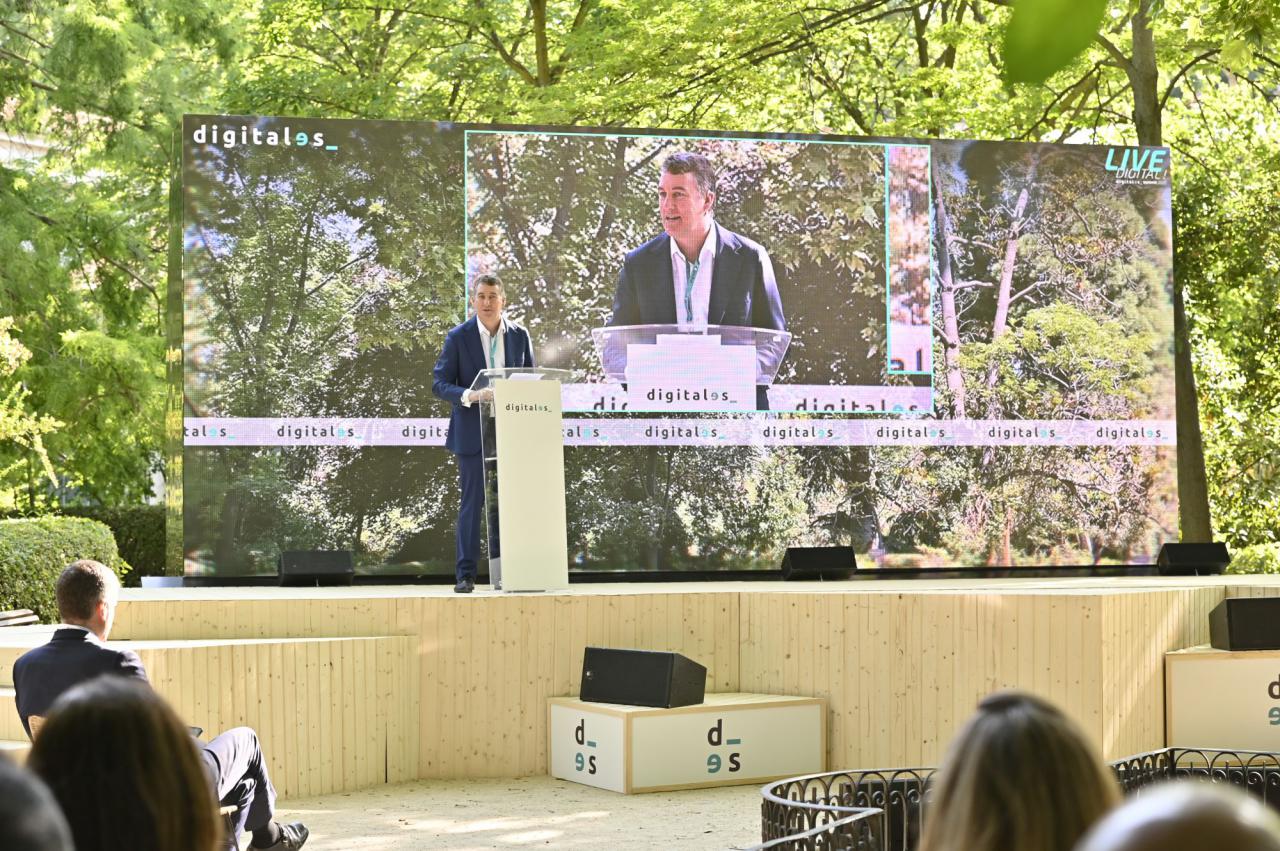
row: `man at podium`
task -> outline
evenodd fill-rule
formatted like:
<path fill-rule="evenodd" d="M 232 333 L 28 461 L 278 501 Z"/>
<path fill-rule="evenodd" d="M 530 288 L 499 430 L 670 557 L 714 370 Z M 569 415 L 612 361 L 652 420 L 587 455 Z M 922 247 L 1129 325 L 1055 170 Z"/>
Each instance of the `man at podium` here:
<path fill-rule="evenodd" d="M 626 254 L 615 293 L 611 325 L 673 324 L 693 330 L 718 325 L 787 330 L 771 259 L 764 247 L 715 223 L 713 214 L 717 188 L 716 172 L 708 158 L 698 153 L 676 152 L 665 158 L 658 187 L 659 211 L 664 233 Z"/>
<path fill-rule="evenodd" d="M 473 281 L 471 302 L 475 315 L 448 332 L 443 349 L 433 369 L 433 395 L 451 404 L 451 414 L 446 446 L 456 457 L 459 470 L 461 497 L 456 536 L 456 593 L 469 593 L 474 590 L 479 549 L 481 515 L 484 509 L 484 483 L 479 402 L 491 400 L 492 390 L 472 391 L 468 389 L 480 371 L 492 368 L 534 366 L 531 339 L 527 330 L 504 317 L 505 294 L 502 282 L 495 274 L 482 274 Z"/>

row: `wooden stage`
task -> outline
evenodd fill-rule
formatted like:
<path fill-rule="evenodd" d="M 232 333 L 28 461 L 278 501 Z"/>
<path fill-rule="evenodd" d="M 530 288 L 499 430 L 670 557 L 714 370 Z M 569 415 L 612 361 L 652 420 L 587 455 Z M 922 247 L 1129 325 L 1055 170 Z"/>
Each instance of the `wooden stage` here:
<path fill-rule="evenodd" d="M 258 729 L 280 794 L 296 798 L 418 778 L 517 777 L 548 772 L 547 698 L 577 693 L 585 645 L 678 651 L 708 667 L 708 692 L 748 692 L 827 698 L 829 769 L 935 765 L 950 738 L 983 694 L 1014 686 L 1047 696 L 1078 720 L 1110 759 L 1165 746 L 1163 653 L 1208 642 L 1207 613 L 1225 596 L 1280 595 L 1280 576 L 1217 576 L 779 583 L 764 582 L 576 585 L 561 593 L 506 595 L 485 591 L 463 596 L 438 586 L 379 586 L 314 589 L 252 587 L 124 590 L 111 640 L 138 648 L 153 680 L 188 722 L 213 732 L 243 723 Z M 48 628 L 0 633 L 0 704 L 17 654 L 47 638 Z M 11 708 L 0 705 L 0 739 L 14 739 Z"/>

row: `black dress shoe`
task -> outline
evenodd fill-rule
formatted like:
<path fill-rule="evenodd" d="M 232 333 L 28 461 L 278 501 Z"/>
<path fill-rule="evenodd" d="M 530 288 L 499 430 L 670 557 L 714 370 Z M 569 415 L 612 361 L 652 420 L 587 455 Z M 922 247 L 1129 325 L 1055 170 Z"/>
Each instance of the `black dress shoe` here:
<path fill-rule="evenodd" d="M 266 851 L 296 851 L 306 842 L 309 836 L 309 831 L 300 821 L 286 824 L 278 824 L 281 838 L 274 844 L 267 847 Z M 259 847 L 251 845 L 250 849 Z"/>
<path fill-rule="evenodd" d="M 471 593 L 474 589 L 475 585 L 474 580 L 467 578 L 463 578 L 457 582 L 454 589 L 455 593 Z"/>

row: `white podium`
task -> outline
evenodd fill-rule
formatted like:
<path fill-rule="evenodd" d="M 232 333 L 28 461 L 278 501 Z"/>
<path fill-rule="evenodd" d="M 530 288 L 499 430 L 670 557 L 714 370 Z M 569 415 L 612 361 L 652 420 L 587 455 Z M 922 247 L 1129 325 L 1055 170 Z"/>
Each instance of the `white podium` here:
<path fill-rule="evenodd" d="M 495 589 L 510 592 L 560 590 L 568 587 L 568 568 L 561 399 L 561 382 L 570 374 L 564 370 L 533 368 L 506 368 L 481 371 L 470 389 L 474 390 L 493 389 L 493 400 L 480 403 L 481 441 L 484 462 L 486 519 L 490 579 Z"/>

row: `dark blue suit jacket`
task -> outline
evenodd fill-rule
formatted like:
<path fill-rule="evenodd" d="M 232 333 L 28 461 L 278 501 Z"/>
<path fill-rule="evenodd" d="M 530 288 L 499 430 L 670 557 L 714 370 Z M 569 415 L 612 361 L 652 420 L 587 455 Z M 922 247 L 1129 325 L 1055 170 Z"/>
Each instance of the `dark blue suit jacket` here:
<path fill-rule="evenodd" d="M 761 245 L 717 225 L 718 233 L 708 310 L 708 324 L 785 330 L 786 325 L 772 264 L 767 252 Z M 611 325 L 676 324 L 677 318 L 671 255 L 671 237 L 664 233 L 625 255 L 615 295 Z"/>
<path fill-rule="evenodd" d="M 104 674 L 112 674 L 147 681 L 146 673 L 137 654 L 130 650 L 115 650 L 104 646 L 96 637 L 82 630 L 65 628 L 56 630 L 50 642 L 27 652 L 16 660 L 13 667 L 13 681 L 16 693 L 17 710 L 29 736 L 30 732 L 28 719 L 32 715 L 44 716 L 59 696 L 74 686 Z"/>
<path fill-rule="evenodd" d="M 468 407 L 461 404 L 463 391 L 470 388 L 478 373 L 487 368 L 487 355 L 482 346 L 477 318 L 473 317 L 448 332 L 442 352 L 434 367 L 432 392 L 438 398 L 451 403 L 452 408 L 446 446 L 452 452 L 459 455 L 479 454 L 481 450 L 479 407 L 476 403 Z M 508 329 L 503 338 L 505 367 L 534 367 L 530 336 L 526 329 L 508 320 Z"/>

